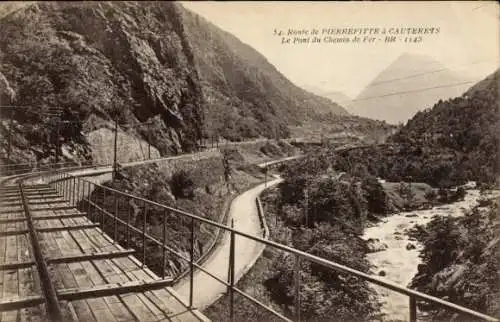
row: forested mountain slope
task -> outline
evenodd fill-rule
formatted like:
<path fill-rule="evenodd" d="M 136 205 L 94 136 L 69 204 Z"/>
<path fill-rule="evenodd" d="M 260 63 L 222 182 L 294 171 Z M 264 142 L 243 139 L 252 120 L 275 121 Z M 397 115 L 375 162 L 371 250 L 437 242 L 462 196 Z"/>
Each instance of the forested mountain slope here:
<path fill-rule="evenodd" d="M 414 181 L 426 182 L 438 186 L 450 186 L 473 180 L 491 184 L 499 181 L 499 135 L 500 127 L 499 116 L 500 104 L 498 97 L 500 82 L 499 76 L 500 72 L 497 71 L 472 87 L 462 96 L 444 101 L 440 100 L 430 109 L 418 112 L 409 122 L 387 140 L 392 144 L 388 147 L 350 151 L 348 155 L 350 162 L 366 164 L 370 172 L 390 180 L 407 180 L 410 175 Z"/>
<path fill-rule="evenodd" d="M 329 100 L 308 92 L 294 85 L 259 53 L 230 34 L 185 9 L 178 3 L 164 2 L 35 2 L 30 4 L 12 6 L 0 5 L 0 45 L 0 80 L 1 104 L 17 106 L 12 114 L 10 109 L 2 109 L 2 123 L 1 156 L 5 161 L 9 128 L 12 128 L 10 162 L 33 161 L 47 162 L 55 160 L 56 151 L 66 159 L 82 160 L 101 159 L 98 152 L 112 149 L 113 138 L 102 138 L 103 128 L 113 129 L 115 119 L 131 149 L 139 149 L 149 143 L 162 155 L 192 150 L 203 137 L 219 136 L 231 140 L 240 140 L 258 137 L 288 137 L 291 129 L 302 126 L 314 128 L 316 124 L 331 124 L 334 128 L 345 121 L 358 131 L 378 129 L 386 130 L 387 124 L 362 119 L 357 127 L 358 118 L 350 117 L 343 108 Z M 54 110 L 60 111 L 59 128 L 53 115 Z M 129 155 L 141 155 L 136 150 Z M 10 127 L 11 115 L 14 120 Z"/>

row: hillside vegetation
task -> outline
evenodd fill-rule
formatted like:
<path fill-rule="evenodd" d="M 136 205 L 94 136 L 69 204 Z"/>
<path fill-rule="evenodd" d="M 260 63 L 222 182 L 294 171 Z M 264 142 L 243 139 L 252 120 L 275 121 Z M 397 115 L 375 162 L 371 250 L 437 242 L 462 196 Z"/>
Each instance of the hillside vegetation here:
<path fill-rule="evenodd" d="M 310 93 L 292 84 L 258 52 L 199 16 L 186 10 L 179 3 L 163 2 L 36 2 L 28 4 L 1 5 L 0 30 L 0 99 L 3 105 L 16 105 L 16 110 L 2 109 L 2 143 L 1 156 L 5 160 L 10 116 L 13 117 L 11 162 L 30 161 L 53 162 L 57 150 L 65 151 L 63 159 L 92 160 L 102 150 L 113 148 L 102 143 L 112 141 L 110 137 L 97 141 L 89 133 L 104 128 L 113 129 L 115 118 L 121 131 L 125 132 L 129 140 L 142 142 L 130 148 L 137 149 L 148 143 L 163 156 L 193 150 L 202 138 L 217 136 L 232 140 L 241 140 L 258 137 L 280 138 L 290 136 L 291 127 L 309 126 L 314 129 L 316 124 L 342 124 L 347 113 L 343 108 L 329 100 Z M 385 132 L 385 125 L 364 119 L 360 131 L 380 127 Z M 59 135 L 55 116 L 50 115 L 55 109 L 61 113 Z"/>
<path fill-rule="evenodd" d="M 345 109 L 329 100 L 306 91 L 294 85 L 260 54 L 251 47 L 245 44 L 231 34 L 220 29 L 203 18 L 185 9 L 183 14 L 186 33 L 193 50 L 194 59 L 200 75 L 203 92 L 208 103 L 206 116 L 207 126 L 212 132 L 236 140 L 238 136 L 247 137 L 255 137 L 261 135 L 268 137 L 289 137 L 288 125 L 298 125 L 311 121 L 318 121 L 325 115 L 348 114 Z"/>
<path fill-rule="evenodd" d="M 322 154 L 309 156 L 293 162 L 283 167 L 282 176 L 284 180 L 277 188 L 264 193 L 263 200 L 272 240 L 365 272 L 371 272 L 365 255 L 369 251 L 367 243 L 360 238 L 365 225 L 375 216 L 382 216 L 390 212 L 390 204 L 384 189 L 375 178 L 363 172 L 342 173 L 335 170 L 335 161 Z M 378 306 L 373 289 L 365 282 L 351 275 L 338 272 L 304 260 L 301 264 L 301 318 L 307 321 L 366 321 L 378 314 Z M 251 271 L 248 278 L 243 279 L 240 286 L 246 291 L 256 295 L 262 301 L 290 318 L 294 317 L 294 277 L 295 257 L 268 247 L 263 257 Z M 237 321 L 278 321 L 272 315 L 255 306 L 251 306 L 241 297 L 237 297 L 236 304 Z M 207 310 L 208 316 L 224 321 L 228 320 L 226 307 L 229 300 L 225 296 Z"/>
<path fill-rule="evenodd" d="M 364 164 L 372 174 L 393 181 L 410 180 L 429 183 L 434 186 L 451 186 L 465 183 L 468 179 L 488 184 L 499 183 L 499 164 L 500 104 L 498 98 L 500 70 L 496 72 L 469 89 L 463 96 L 444 101 L 439 101 L 430 109 L 419 112 L 404 126 L 388 139 L 390 146 L 353 150 L 342 154 L 350 164 Z"/>
<path fill-rule="evenodd" d="M 85 134 L 104 126 L 113 127 L 112 122 L 116 117 L 122 129 L 150 142 L 163 154 L 180 150 L 189 150 L 201 136 L 204 102 L 189 44 L 186 42 L 178 6 L 171 3 L 139 5 L 127 2 L 38 2 L 3 17 L 0 21 L 0 73 L 13 93 L 1 101 L 30 108 L 15 108 L 13 116 L 15 120 L 13 160 L 26 159 L 44 159 L 52 156 L 56 146 L 56 129 L 54 117 L 46 116 L 47 112 L 57 109 L 61 110 L 61 120 L 72 122 L 61 124 L 60 132 L 62 146 L 72 146 L 73 154 L 81 158 L 90 158 L 89 152 L 91 144 Z M 5 121 L 11 115 L 2 115 Z M 137 125 L 148 121 L 149 125 Z"/>
<path fill-rule="evenodd" d="M 421 254 L 423 262 L 419 267 L 419 272 L 412 280 L 412 287 L 431 295 L 437 296 L 466 307 L 493 316 L 498 316 L 500 312 L 500 295 L 499 291 L 500 281 L 500 214 L 499 209 L 500 199 L 492 200 L 484 199 L 481 204 L 463 217 L 459 218 L 447 218 L 435 217 L 426 227 L 419 226 L 410 233 L 425 246 Z M 427 305 L 421 308 L 431 312 L 432 319 L 436 321 L 473 321 L 471 317 L 457 314 L 440 308 Z"/>

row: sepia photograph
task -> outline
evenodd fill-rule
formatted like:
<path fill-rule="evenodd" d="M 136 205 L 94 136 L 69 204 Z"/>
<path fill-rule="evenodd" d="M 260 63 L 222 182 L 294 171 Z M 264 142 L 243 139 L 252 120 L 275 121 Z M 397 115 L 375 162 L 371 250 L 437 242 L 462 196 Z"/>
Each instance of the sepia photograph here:
<path fill-rule="evenodd" d="M 495 1 L 0 1 L 0 322 L 44 321 L 178 321 L 445 322 L 500 321 L 500 5 Z"/>

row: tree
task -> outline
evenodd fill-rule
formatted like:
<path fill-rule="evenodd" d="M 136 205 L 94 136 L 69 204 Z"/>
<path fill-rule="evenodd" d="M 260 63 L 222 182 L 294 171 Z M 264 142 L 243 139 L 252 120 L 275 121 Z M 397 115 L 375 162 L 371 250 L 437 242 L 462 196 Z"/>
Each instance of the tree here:
<path fill-rule="evenodd" d="M 194 182 L 187 171 L 182 169 L 173 174 L 170 183 L 172 192 L 176 198 L 192 198 L 194 195 Z"/>

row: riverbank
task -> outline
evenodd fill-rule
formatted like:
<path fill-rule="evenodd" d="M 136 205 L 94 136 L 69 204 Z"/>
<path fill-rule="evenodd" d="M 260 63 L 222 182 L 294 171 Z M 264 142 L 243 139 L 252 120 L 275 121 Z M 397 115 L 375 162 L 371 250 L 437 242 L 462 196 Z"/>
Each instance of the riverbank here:
<path fill-rule="evenodd" d="M 367 257 L 375 272 L 396 283 L 408 286 L 418 271 L 418 267 L 422 262 L 420 254 L 424 246 L 413 237 L 409 236 L 407 232 L 417 225 L 427 225 L 434 217 L 460 217 L 478 205 L 478 201 L 481 197 L 479 190 L 468 190 L 463 200 L 450 204 L 437 206 L 430 209 L 404 212 L 390 216 L 372 227 L 366 228 L 363 236 L 365 240 L 371 239 L 377 241 L 385 250 L 369 253 Z M 379 287 L 374 287 L 382 300 L 381 312 L 385 315 L 388 320 L 403 321 L 408 321 L 408 297 Z"/>

